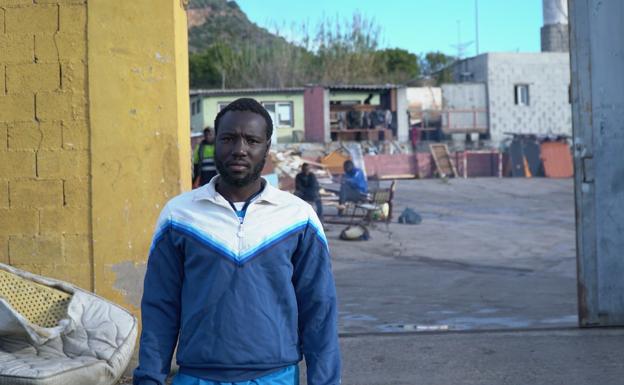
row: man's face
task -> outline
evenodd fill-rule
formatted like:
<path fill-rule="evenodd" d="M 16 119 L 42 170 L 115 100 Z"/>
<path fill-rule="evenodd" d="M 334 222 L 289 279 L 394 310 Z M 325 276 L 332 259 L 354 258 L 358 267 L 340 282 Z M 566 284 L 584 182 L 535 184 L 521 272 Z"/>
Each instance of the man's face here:
<path fill-rule="evenodd" d="M 344 170 L 346 174 L 351 174 L 353 170 L 354 167 L 353 164 L 349 163 L 345 163 L 343 166 Z"/>
<path fill-rule="evenodd" d="M 270 143 L 267 139 L 267 128 L 265 120 L 261 115 L 247 111 L 227 111 L 220 120 L 215 143 L 215 163 L 220 175 L 228 184 L 240 187 L 247 186 L 258 179 L 264 166 Z"/>
<path fill-rule="evenodd" d="M 306 175 L 308 175 L 310 171 L 309 167 L 308 165 L 304 165 L 303 167 L 302 165 L 302 172 Z"/>

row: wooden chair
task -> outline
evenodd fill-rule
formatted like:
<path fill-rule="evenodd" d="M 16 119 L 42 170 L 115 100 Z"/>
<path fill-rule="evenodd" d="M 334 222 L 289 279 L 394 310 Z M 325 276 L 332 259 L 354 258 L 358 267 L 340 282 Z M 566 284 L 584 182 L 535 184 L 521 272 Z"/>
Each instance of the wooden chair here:
<path fill-rule="evenodd" d="M 385 223 L 390 223 L 392 216 L 394 192 L 395 193 L 397 181 L 393 180 L 389 188 L 379 188 L 373 192 L 370 201 L 363 203 L 356 204 L 357 208 L 365 211 L 365 222 L 370 223 L 373 221 L 373 213 L 382 209 L 383 204 L 388 204 L 389 207 L 388 214 L 385 219 Z"/>
<path fill-rule="evenodd" d="M 397 181 L 393 180 L 389 188 L 380 188 L 378 180 L 369 182 L 370 192 L 369 196 L 360 202 L 346 202 L 342 205 L 338 205 L 337 198 L 333 201 L 323 200 L 325 207 L 336 207 L 342 210 L 342 215 L 339 217 L 334 217 L 326 214 L 325 219 L 327 223 L 333 223 L 352 224 L 356 223 L 365 224 L 370 224 L 373 220 L 373 214 L 382 209 L 383 204 L 388 204 L 389 208 L 387 217 L 385 219 L 385 223 L 390 223 L 393 213 L 393 202 L 394 194 L 396 189 Z"/>

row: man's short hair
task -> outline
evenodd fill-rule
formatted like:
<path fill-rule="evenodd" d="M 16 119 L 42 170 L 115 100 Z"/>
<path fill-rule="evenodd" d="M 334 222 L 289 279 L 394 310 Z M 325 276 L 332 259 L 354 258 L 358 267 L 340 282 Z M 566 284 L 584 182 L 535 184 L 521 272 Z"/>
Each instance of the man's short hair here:
<path fill-rule="evenodd" d="M 349 166 L 354 167 L 354 164 L 352 160 L 346 160 L 345 162 L 344 160 L 343 167 L 345 167 Z"/>
<path fill-rule="evenodd" d="M 257 101 L 251 98 L 239 98 L 227 105 L 217 114 L 214 122 L 215 134 L 216 134 L 219 128 L 219 124 L 222 117 L 229 111 L 249 111 L 260 115 L 264 118 L 266 125 L 266 129 L 267 141 L 271 139 L 273 131 L 273 125 L 271 117 L 265 108 Z"/>
<path fill-rule="evenodd" d="M 208 132 L 212 132 L 212 128 L 210 127 L 205 127 L 203 131 L 204 135 L 205 134 Z"/>

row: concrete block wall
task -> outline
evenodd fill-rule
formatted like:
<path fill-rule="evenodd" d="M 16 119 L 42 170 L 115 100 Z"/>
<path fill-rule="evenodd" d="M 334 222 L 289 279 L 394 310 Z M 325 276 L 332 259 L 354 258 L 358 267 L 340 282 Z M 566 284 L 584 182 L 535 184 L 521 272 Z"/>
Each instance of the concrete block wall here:
<path fill-rule="evenodd" d="M 556 24 L 552 25 L 546 25 L 542 27 L 540 31 L 541 37 L 541 48 L 542 52 L 569 52 L 569 39 L 568 24 Z"/>
<path fill-rule="evenodd" d="M 460 60 L 454 63 L 452 67 L 451 74 L 454 82 L 482 83 L 487 81 L 488 75 L 488 53 Z"/>
<path fill-rule="evenodd" d="M 441 84 L 442 94 L 442 108 L 445 109 L 456 110 L 487 109 L 487 102 L 486 85 L 483 83 L 455 83 L 451 84 Z"/>
<path fill-rule="evenodd" d="M 486 130 L 488 126 L 487 117 L 487 95 L 485 83 L 456 83 L 452 84 L 442 84 L 442 105 L 444 112 L 442 116 L 443 133 L 463 133 L 467 130 L 475 130 L 479 128 Z"/>
<path fill-rule="evenodd" d="M 569 53 L 493 53 L 487 54 L 488 60 L 487 66 L 488 70 L 487 86 L 489 110 L 489 126 L 492 143 L 499 143 L 508 137 L 504 132 L 522 133 L 544 135 L 571 135 L 572 131 L 571 120 L 571 106 L 569 96 L 570 74 Z M 529 84 L 529 106 L 516 105 L 514 98 L 514 88 L 515 84 Z"/>
<path fill-rule="evenodd" d="M 93 289 L 90 238 L 90 173 L 87 72 L 87 5 L 85 0 L 39 0 L 35 3 L 31 0 L 0 0 L 0 261 L 35 273 L 65 279 L 87 289 Z"/>

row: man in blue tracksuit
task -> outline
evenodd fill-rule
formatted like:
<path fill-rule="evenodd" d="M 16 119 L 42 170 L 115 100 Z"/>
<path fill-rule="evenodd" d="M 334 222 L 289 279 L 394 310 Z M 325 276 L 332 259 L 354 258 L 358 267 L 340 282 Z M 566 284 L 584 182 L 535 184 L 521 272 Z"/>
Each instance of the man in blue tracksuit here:
<path fill-rule="evenodd" d="M 312 207 L 295 196 L 272 187 L 260 176 L 268 151 L 273 128 L 270 116 L 257 101 L 244 98 L 236 100 L 219 112 L 215 120 L 215 161 L 219 174 L 203 187 L 175 197 L 162 209 L 150 250 L 142 302 L 142 330 L 138 367 L 134 373 L 134 385 L 163 385 L 170 370 L 170 362 L 177 342 L 177 362 L 181 369 L 174 379 L 174 385 L 218 385 L 225 384 L 298 385 L 298 363 L 305 356 L 308 385 L 338 385 L 340 381 L 340 358 L 338 342 L 336 296 L 327 243 L 322 227 Z"/>

